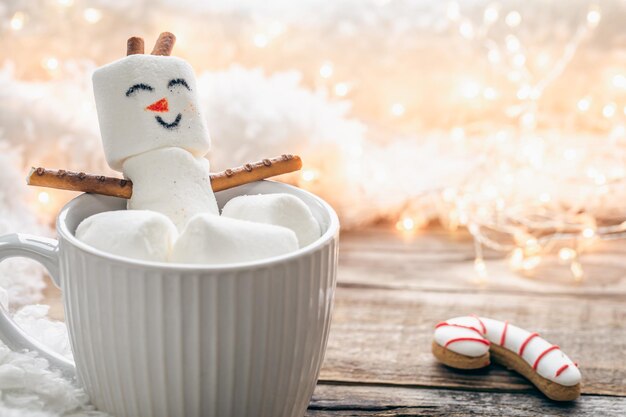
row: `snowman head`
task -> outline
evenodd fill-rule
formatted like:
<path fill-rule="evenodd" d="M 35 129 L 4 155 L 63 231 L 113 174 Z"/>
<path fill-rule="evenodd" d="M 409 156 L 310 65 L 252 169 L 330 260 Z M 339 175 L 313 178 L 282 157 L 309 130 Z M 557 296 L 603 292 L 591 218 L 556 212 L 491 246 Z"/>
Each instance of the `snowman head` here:
<path fill-rule="evenodd" d="M 167 56 L 173 45 L 173 35 L 165 33 L 161 35 L 152 55 L 143 55 L 143 42 L 141 42 L 141 52 L 131 51 L 131 42 L 134 38 L 129 39 L 129 56 L 97 69 L 93 75 L 93 85 L 100 128 L 107 162 L 112 169 L 122 171 L 123 162 L 128 158 L 150 150 L 166 147 L 177 147 L 185 149 L 196 156 L 204 156 L 210 149 L 210 140 L 208 130 L 199 108 L 195 78 L 192 67 L 183 60 L 175 57 Z M 165 34 L 171 37 L 168 49 L 158 46 Z"/>

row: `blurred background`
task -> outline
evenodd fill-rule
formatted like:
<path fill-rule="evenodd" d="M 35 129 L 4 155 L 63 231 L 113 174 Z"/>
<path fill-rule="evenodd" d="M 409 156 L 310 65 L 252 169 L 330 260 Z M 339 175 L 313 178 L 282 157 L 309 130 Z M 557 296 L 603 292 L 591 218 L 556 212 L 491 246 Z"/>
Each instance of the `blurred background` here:
<path fill-rule="evenodd" d="M 574 281 L 585 279 L 581 255 L 606 241 L 625 237 L 626 221 L 626 0 L 513 1 L 355 0 L 333 1 L 210 1 L 3 0 L 0 11 L 0 234 L 18 231 L 51 234 L 55 214 L 73 194 L 62 191 L 26 188 L 24 178 L 31 165 L 111 174 L 102 152 L 90 77 L 94 68 L 125 56 L 127 37 L 143 36 L 149 49 L 161 31 L 172 31 L 178 38 L 173 54 L 188 60 L 197 71 L 200 93 L 213 141 L 210 159 L 214 171 L 283 153 L 298 153 L 304 158 L 304 170 L 284 179 L 321 195 L 338 210 L 345 230 L 355 230 L 379 222 L 407 240 L 438 223 L 452 232 L 467 229 L 474 240 L 476 278 L 486 278 L 485 250 L 506 256 L 512 269 L 525 273 L 538 267 L 547 256 L 557 259 Z M 0 285 L 17 304 L 38 300 L 43 285 L 37 265 L 19 260 L 1 264 Z"/>

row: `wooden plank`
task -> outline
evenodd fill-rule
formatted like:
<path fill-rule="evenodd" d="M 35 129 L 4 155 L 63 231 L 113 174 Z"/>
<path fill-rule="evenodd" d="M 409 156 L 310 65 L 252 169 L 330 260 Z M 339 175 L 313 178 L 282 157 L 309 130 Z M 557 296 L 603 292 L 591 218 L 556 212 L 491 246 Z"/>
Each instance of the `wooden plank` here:
<path fill-rule="evenodd" d="M 451 233 L 435 227 L 410 235 L 402 234 L 387 224 L 360 231 L 344 233 L 341 240 L 338 281 L 344 285 L 360 285 L 380 287 L 406 288 L 464 292 L 468 290 L 490 293 L 515 292 L 541 295 L 546 294 L 578 294 L 588 296 L 623 297 L 626 293 L 626 241 L 599 242 L 592 252 L 586 253 L 581 257 L 586 274 L 583 282 L 575 283 L 567 265 L 560 265 L 555 256 L 547 257 L 540 267 L 525 277 L 519 273 L 513 272 L 503 254 L 486 250 L 488 274 L 487 282 L 477 282 L 473 263 L 474 251 L 471 237 L 465 230 Z"/>
<path fill-rule="evenodd" d="M 433 330 L 436 323 L 449 318 L 473 313 L 502 320 L 506 319 L 521 327 L 540 332 L 546 339 L 560 346 L 571 358 L 579 363 L 583 376 L 583 392 L 591 394 L 626 395 L 626 303 L 620 300 L 591 300 L 574 296 L 548 296 L 538 297 L 521 294 L 466 294 L 413 290 L 338 288 L 329 342 L 321 377 L 322 381 L 359 382 L 515 392 L 531 392 L 535 389 L 523 378 L 498 366 L 476 372 L 462 372 L 447 368 L 436 362 L 430 351 Z"/>
<path fill-rule="evenodd" d="M 471 415 L 520 417 L 539 416 L 569 416 L 576 415 L 577 417 L 622 416 L 626 415 L 626 397 L 584 396 L 572 403 L 555 403 L 538 394 L 524 394 L 479 392 L 433 389 L 423 389 L 370 385 L 361 385 L 357 386 L 321 384 L 317 386 L 306 416 L 311 417 L 370 416 L 384 417 L 397 416 L 467 416 Z"/>

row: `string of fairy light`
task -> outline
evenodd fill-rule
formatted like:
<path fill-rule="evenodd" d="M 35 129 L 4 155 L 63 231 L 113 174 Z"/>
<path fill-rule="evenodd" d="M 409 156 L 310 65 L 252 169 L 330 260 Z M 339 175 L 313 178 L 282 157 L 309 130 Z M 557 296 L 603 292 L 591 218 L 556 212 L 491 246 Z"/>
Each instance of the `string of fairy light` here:
<path fill-rule="evenodd" d="M 488 270 L 483 253 L 484 247 L 506 253 L 512 269 L 529 272 L 536 269 L 547 255 L 556 254 L 559 260 L 568 266 L 574 279 L 580 280 L 585 276 L 580 256 L 599 241 L 626 237 L 626 224 L 620 213 L 603 213 L 601 200 L 626 183 L 626 172 L 620 155 L 603 155 L 591 141 L 581 144 L 571 144 L 562 138 L 568 133 L 553 133 L 547 127 L 550 116 L 543 113 L 540 107 L 545 92 L 567 69 L 581 46 L 590 39 L 603 20 L 603 12 L 599 4 L 591 3 L 580 17 L 579 24 L 563 44 L 551 51 L 533 52 L 522 36 L 522 30 L 529 20 L 523 10 L 507 9 L 504 3 L 494 2 L 485 6 L 480 17 L 465 15 L 463 2 L 449 1 L 442 12 L 460 40 L 477 47 L 484 54 L 482 58 L 493 70 L 506 74 L 506 86 L 467 72 L 450 82 L 453 93 L 468 108 L 479 102 L 500 103 L 511 95 L 516 102 L 505 112 L 514 123 L 501 128 L 475 122 L 450 126 L 448 135 L 452 143 L 461 147 L 475 146 L 491 158 L 478 165 L 472 174 L 455 185 L 415 197 L 402 212 L 394 225 L 401 234 L 412 235 L 436 218 L 449 230 L 466 227 L 475 240 L 475 273 L 481 279 L 486 279 Z M 562 111 L 604 121 L 609 126 L 606 140 L 617 141 L 625 137 L 626 95 L 626 72 L 620 68 L 607 70 L 605 90 L 619 92 L 620 96 L 590 91 L 564 104 Z M 323 56 L 314 63 L 316 85 L 338 99 L 350 99 L 357 90 L 368 89 L 368 85 L 346 76 L 339 63 Z M 244 39 L 253 48 L 265 52 L 294 29 L 289 24 L 274 19 L 261 24 Z M 390 94 L 381 111 L 393 121 L 404 121 L 411 117 L 415 104 Z M 84 6 L 72 0 L 55 0 L 59 8 L 78 8 L 85 23 L 97 26 L 105 17 L 108 10 Z M 305 188 L 312 188 L 326 173 L 314 166 L 306 166 L 296 181 Z M 559 186 L 568 181 L 586 190 L 584 203 L 569 200 Z M 29 22 L 28 12 L 17 10 L 9 18 L 9 29 L 15 32 L 23 31 Z M 62 59 L 48 54 L 40 63 L 52 75 L 62 66 Z M 38 196 L 39 205 L 49 207 L 54 204 L 54 191 L 41 191 Z M 509 32 L 492 37 L 491 29 L 497 25 Z M 543 183 L 547 175 L 555 177 L 552 190 Z M 182 30 L 178 33 L 183 49 L 186 35 Z M 356 145 L 351 145 L 356 155 L 364 151 Z M 360 175 L 359 167 L 345 167 Z M 569 178 L 559 172 L 577 172 Z M 476 138 L 483 142 L 476 146 Z M 380 0 L 381 7 L 388 3 Z"/>
<path fill-rule="evenodd" d="M 480 281 L 487 279 L 487 265 L 484 260 L 483 247 L 507 253 L 511 269 L 528 272 L 538 267 L 546 255 L 555 252 L 562 263 L 568 264 L 574 280 L 579 281 L 585 277 L 580 255 L 598 241 L 626 238 L 626 216 L 622 213 L 604 218 L 578 207 L 566 206 L 547 208 L 555 196 L 545 191 L 538 194 L 534 203 L 525 200 L 523 209 L 507 200 L 501 194 L 502 184 L 493 184 L 492 179 L 497 173 L 492 169 L 480 170 L 458 189 L 449 188 L 437 193 L 445 207 L 439 214 L 442 224 L 453 231 L 460 226 L 466 226 L 474 238 L 475 255 L 474 268 Z M 516 97 L 526 105 L 519 118 L 519 125 L 512 136 L 506 132 L 495 133 L 509 146 L 508 153 L 520 151 L 528 157 L 525 165 L 507 170 L 507 176 L 521 175 L 525 169 L 539 169 L 555 161 L 545 161 L 545 144 L 535 129 L 538 115 L 537 103 L 542 97 L 543 90 L 564 71 L 574 56 L 579 45 L 589 38 L 603 17 L 599 5 L 592 4 L 578 29 L 563 49 L 562 54 L 551 66 L 544 77 L 532 84 L 523 76 L 527 60 L 522 43 L 514 34 L 506 35 L 505 42 L 509 65 L 509 81 L 518 82 Z M 601 167 L 588 164 L 585 173 L 598 195 L 607 195 L 611 188 L 624 184 L 626 177 L 622 157 L 612 165 Z M 483 36 L 489 25 L 500 19 L 498 5 L 492 5 L 485 8 L 483 25 L 477 29 L 461 15 L 458 3 L 453 2 L 448 4 L 447 15 L 450 20 L 457 22 L 460 35 L 468 39 Z M 395 226 L 404 233 L 411 233 L 428 223 L 428 217 L 407 209 Z M 495 99 L 499 91 L 493 86 L 482 86 L 472 80 L 465 83 L 461 91 L 465 98 L 472 99 L 482 96 L 486 99 Z M 615 101 L 599 104 L 603 118 L 609 120 L 617 118 L 619 109 L 626 115 L 626 105 L 621 110 Z M 572 109 L 584 114 L 590 111 L 594 100 L 589 94 L 572 103 Z M 586 157 L 583 152 L 563 145 L 562 153 L 556 157 L 568 161 Z M 523 22 L 522 14 L 512 9 L 503 18 L 512 30 Z M 617 90 L 626 90 L 626 75 L 615 72 L 610 79 L 610 87 Z M 494 48 L 489 50 L 487 60 L 497 66 L 503 59 L 501 52 Z M 624 137 L 624 123 L 618 122 L 613 129 L 613 135 Z M 464 132 L 461 127 L 451 133 L 463 138 Z M 550 56 L 538 57 L 549 62 Z M 584 177 L 580 185 L 584 187 Z"/>

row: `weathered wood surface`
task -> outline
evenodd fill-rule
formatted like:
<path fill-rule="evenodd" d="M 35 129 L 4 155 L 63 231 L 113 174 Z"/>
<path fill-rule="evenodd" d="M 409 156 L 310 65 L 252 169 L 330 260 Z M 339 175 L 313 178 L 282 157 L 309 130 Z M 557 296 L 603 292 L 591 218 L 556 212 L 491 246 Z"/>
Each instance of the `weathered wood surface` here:
<path fill-rule="evenodd" d="M 420 231 L 413 235 L 403 235 L 391 227 L 385 225 L 360 231 L 347 233 L 342 236 L 340 258 L 339 281 L 344 284 L 356 284 L 383 287 L 424 289 L 431 291 L 448 291 L 465 292 L 469 290 L 490 293 L 527 293 L 540 295 L 547 294 L 583 294 L 587 296 L 599 295 L 626 300 L 626 242 L 598 242 L 591 251 L 583 253 L 582 260 L 586 275 L 581 283 L 574 282 L 566 264 L 561 266 L 553 256 L 526 277 L 511 272 L 508 261 L 500 254 L 485 250 L 489 275 L 485 283 L 477 283 L 473 265 L 474 251 L 470 234 L 462 231 L 451 233 L 438 228 L 430 228 L 426 231 Z"/>
<path fill-rule="evenodd" d="M 518 394 L 434 389 L 418 389 L 403 387 L 360 385 L 336 385 L 318 384 L 306 416 L 313 417 L 369 416 L 373 417 L 410 416 L 467 416 L 472 415 L 506 417 L 547 416 L 605 417 L 626 415 L 626 397 L 584 396 L 574 403 L 555 403 L 538 394 L 531 393 L 522 396 Z"/>
<path fill-rule="evenodd" d="M 626 244 L 612 243 L 584 256 L 583 262 L 587 275 L 582 283 L 574 283 L 566 268 L 554 265 L 536 270 L 531 279 L 511 272 L 505 259 L 492 252 L 487 252 L 489 279 L 481 283 L 474 279 L 472 240 L 465 232 L 451 234 L 439 229 L 430 229 L 410 237 L 399 234 L 389 226 L 383 226 L 342 235 L 335 310 L 328 348 L 318 387 L 308 416 L 344 416 L 497 415 L 520 416 L 543 415 L 626 415 Z M 459 372 L 438 364 L 429 352 L 434 324 L 448 318 L 472 313 L 502 319 L 541 333 L 546 339 L 561 346 L 566 353 L 579 362 L 583 377 L 583 398 L 571 405 L 562 405 L 546 400 L 524 379 L 496 365 L 478 372 Z M 63 319 L 58 290 L 52 288 L 45 294 L 53 317 Z"/>
<path fill-rule="evenodd" d="M 475 313 L 488 317 L 506 319 L 515 324 L 538 332 L 549 341 L 558 345 L 579 364 L 584 377 L 583 392 L 595 394 L 626 395 L 626 302 L 611 299 L 601 300 L 572 296 L 533 296 L 525 294 L 488 294 L 414 290 L 347 288 L 339 287 L 337 291 L 335 309 L 326 357 L 320 378 L 325 381 L 380 383 L 429 387 L 439 387 L 516 392 L 527 392 L 533 390 L 530 384 L 516 374 L 495 366 L 486 371 L 474 372 L 461 372 L 447 368 L 436 362 L 429 349 L 435 324 L 448 318 Z"/>

